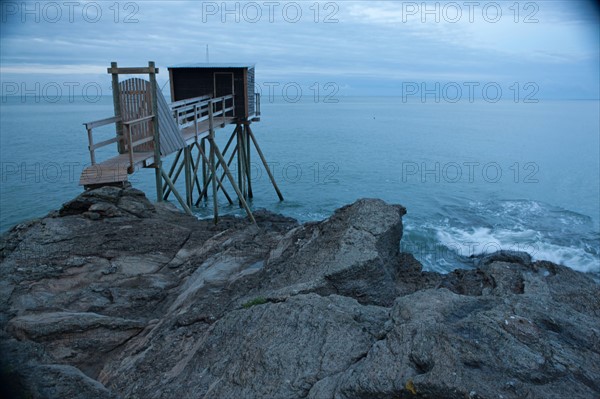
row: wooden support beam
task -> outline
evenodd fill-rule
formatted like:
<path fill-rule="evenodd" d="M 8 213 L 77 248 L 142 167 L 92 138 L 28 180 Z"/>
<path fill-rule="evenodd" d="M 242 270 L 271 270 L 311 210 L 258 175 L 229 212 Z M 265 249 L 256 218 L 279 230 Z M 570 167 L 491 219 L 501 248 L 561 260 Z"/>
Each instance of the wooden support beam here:
<path fill-rule="evenodd" d="M 225 171 L 230 182 L 237 194 L 239 199 L 249 218 L 251 219 L 252 223 L 257 224 L 245 200 L 244 199 L 242 194 L 228 168 L 222 156 L 212 138 L 209 138 L 209 141 L 211 141 L 211 147 L 214 147 L 214 152 L 221 162 Z"/>
<path fill-rule="evenodd" d="M 234 147 L 234 148 L 231 155 L 229 160 L 227 163 L 227 167 L 229 168 L 237 152 L 237 147 Z M 221 188 L 223 188 L 223 184 L 222 184 L 226 176 L 226 174 L 224 171 L 218 181 Z M 232 206 L 233 202 L 229 197 L 228 197 L 229 198 L 229 202 Z"/>
<path fill-rule="evenodd" d="M 112 116 L 114 117 L 111 117 L 100 120 L 84 123 L 86 129 L 92 129 L 98 127 L 99 127 L 113 123 L 120 122 L 121 118 L 116 116 Z"/>
<path fill-rule="evenodd" d="M 124 74 L 155 74 L 159 73 L 159 68 L 154 68 L 154 62 L 149 63 L 149 67 L 117 67 L 117 62 L 112 62 L 110 68 L 107 68 L 107 73 L 115 75 Z"/>
<path fill-rule="evenodd" d="M 244 187 L 243 183 L 244 181 L 244 155 L 245 151 L 243 145 L 242 136 L 243 128 L 239 128 L 241 129 L 236 129 L 237 133 L 237 164 L 238 178 L 238 182 L 240 186 L 240 190 L 242 193 L 242 197 L 245 198 Z M 239 201 L 239 206 L 242 207 L 241 197 Z"/>
<path fill-rule="evenodd" d="M 113 137 L 113 138 L 96 143 L 91 142 L 91 150 L 95 150 L 102 147 L 119 141 L 120 139 L 117 137 Z M 89 129 L 88 134 L 91 134 L 91 129 Z"/>
<path fill-rule="evenodd" d="M 196 202 L 194 206 L 198 206 L 202 197 L 205 196 L 208 190 L 208 186 L 212 179 L 212 172 L 208 175 L 208 180 L 205 180 L 204 186 L 199 198 Z M 223 178 L 219 179 L 221 180 L 217 180 L 218 185 L 217 190 L 221 189 L 228 200 L 229 204 L 233 204 L 233 201 L 223 185 Z M 201 152 L 203 162 L 205 162 L 210 170 L 210 162 L 208 158 L 204 152 L 201 148 L 199 148 L 200 154 Z M 220 164 L 220 160 L 215 167 L 215 172 Z"/>
<path fill-rule="evenodd" d="M 184 156 L 185 180 L 185 190 L 186 202 L 188 206 L 192 207 L 192 183 L 191 150 L 191 146 L 187 146 L 183 149 L 184 151 Z"/>
<path fill-rule="evenodd" d="M 205 167 L 209 165 L 205 152 L 204 145 L 205 139 L 203 139 L 201 144 L 203 145 L 197 148 L 203 156 L 203 187 L 199 199 L 195 202 L 195 206 L 199 206 L 200 201 L 202 197 L 207 198 L 208 188 L 212 174 L 205 174 Z M 237 125 L 227 142 L 223 152 L 223 157 L 226 154 L 232 142 L 234 137 L 237 137 L 237 130 L 238 128 Z M 232 204 L 234 203 L 222 184 L 225 177 L 225 173 L 223 173 L 221 177 L 218 181 L 220 186 L 217 189 L 221 188 L 226 196 L 229 203 Z M 237 151 L 237 146 L 236 146 L 227 164 L 228 168 L 231 164 L 232 160 L 234 156 Z M 215 169 L 218 170 L 219 166 L 222 164 L 218 161 Z"/>
<path fill-rule="evenodd" d="M 203 160 L 202 155 L 199 150 L 196 158 L 196 162 L 194 162 L 193 157 L 191 157 L 191 161 L 193 173 L 193 177 L 191 190 L 193 194 L 193 190 L 196 186 L 199 196 L 201 196 L 201 185 L 198 176 L 198 171 L 200 164 L 200 162 Z M 199 144 L 197 142 L 192 145 L 195 145 L 199 148 Z"/>
<path fill-rule="evenodd" d="M 113 96 L 114 114 L 116 119 L 116 133 L 118 137 L 123 137 L 122 125 L 121 120 L 121 112 L 119 82 L 118 74 L 110 72 L 113 69 L 117 69 L 117 62 L 111 62 L 111 68 L 109 68 L 109 73 L 112 73 L 112 90 Z M 118 149 L 120 154 L 124 152 L 124 146 L 122 140 L 118 145 Z"/>
<path fill-rule="evenodd" d="M 179 177 L 184 166 L 184 162 L 180 162 L 178 166 L 177 170 L 174 177 L 171 177 L 174 184 L 177 182 L 178 178 Z M 165 186 L 163 188 L 164 194 L 162 199 L 167 200 L 169 195 L 170 195 L 171 191 L 167 184 L 165 182 Z"/>
<path fill-rule="evenodd" d="M 94 165 L 96 164 L 95 153 L 95 147 L 96 149 L 93 139 L 92 129 L 91 127 L 87 127 L 88 139 L 89 144 L 88 148 L 90 153 L 91 164 Z"/>
<path fill-rule="evenodd" d="M 247 151 L 245 159 L 246 161 L 246 168 L 247 186 L 247 190 L 248 198 L 252 199 L 253 197 L 251 177 L 251 161 L 250 154 L 251 152 L 249 135 L 246 127 L 244 130 L 244 140 L 246 144 L 246 151 Z"/>
<path fill-rule="evenodd" d="M 213 109 L 212 101 L 209 101 L 209 135 L 210 153 L 209 162 L 212 176 L 211 177 L 213 193 L 213 211 L 214 223 L 217 224 L 218 222 L 218 206 L 216 173 L 215 160 L 215 149 L 216 145 L 214 141 Z"/>
<path fill-rule="evenodd" d="M 166 182 L 183 208 L 185 212 L 189 215 L 193 215 L 190 208 L 187 205 L 176 189 L 173 183 L 169 177 L 163 169 L 161 168 L 160 170 L 162 177 Z"/>
<path fill-rule="evenodd" d="M 168 173 L 169 177 L 172 178 L 174 170 L 177 165 L 179 159 L 183 151 L 182 149 L 181 149 L 177 151 L 176 156 L 170 169 Z"/>
<path fill-rule="evenodd" d="M 208 177 L 207 162 L 203 162 L 207 159 L 205 159 L 205 155 L 203 155 L 202 170 L 202 180 L 204 185 L 207 185 L 208 181 Z M 205 145 L 206 144 L 206 140 L 205 139 L 201 139 L 199 150 L 203 154 L 207 153 L 206 152 Z M 204 187 L 202 191 L 204 195 L 201 193 L 197 203 L 196 204 L 197 207 L 200 200 L 201 200 L 203 196 L 206 201 L 207 199 L 207 194 L 204 190 Z"/>
<path fill-rule="evenodd" d="M 166 175 L 162 169 L 162 161 L 160 149 L 160 134 L 158 117 L 153 118 L 154 136 L 154 155 L 155 175 L 157 195 L 157 201 L 160 202 L 163 200 L 163 189 L 161 175 Z M 158 105 L 156 74 L 159 70 L 155 68 L 155 63 L 151 60 L 148 65 L 149 72 L 140 72 L 143 73 L 149 73 L 153 115 L 159 115 Z M 139 72 L 128 72 L 131 73 L 141 73 Z"/>
<path fill-rule="evenodd" d="M 278 187 L 272 174 L 265 158 L 251 129 L 249 125 L 247 127 L 248 133 L 254 144 L 258 154 L 264 166 L 280 200 L 283 201 L 284 199 Z"/>

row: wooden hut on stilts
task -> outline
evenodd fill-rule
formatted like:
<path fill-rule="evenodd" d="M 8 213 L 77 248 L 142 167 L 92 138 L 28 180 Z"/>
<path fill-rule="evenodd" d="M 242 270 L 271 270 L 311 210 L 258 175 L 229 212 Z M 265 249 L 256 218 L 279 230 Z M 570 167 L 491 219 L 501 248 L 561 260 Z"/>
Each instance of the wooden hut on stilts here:
<path fill-rule="evenodd" d="M 254 222 L 247 200 L 252 198 L 251 155 L 254 147 L 280 200 L 283 198 L 250 125 L 260 120 L 260 95 L 254 92 L 254 66 L 241 64 L 192 64 L 169 67 L 172 103 L 168 104 L 156 84 L 156 75 L 159 71 L 153 62 L 149 62 L 148 67 L 124 68 L 113 62 L 108 70 L 112 77 L 114 116 L 84 124 L 88 134 L 91 165 L 82 172 L 80 182 L 86 189 L 106 185 L 122 185 L 128 180 L 128 176 L 141 167 L 155 169 L 157 201 L 167 200 L 172 193 L 185 211 L 191 215 L 193 207 L 212 197 L 215 224 L 218 220 L 218 193 L 220 189 L 231 205 L 235 202 L 226 187 L 226 181 L 233 188 L 239 205 L 244 208 L 249 218 Z M 116 130 L 115 137 L 96 143 L 93 136 L 93 129 L 114 123 Z M 96 149 L 117 143 L 117 155 L 102 162 L 96 162 Z M 222 152 L 215 140 L 216 131 L 229 125 L 235 126 Z M 163 158 L 175 153 L 175 158 L 169 170 L 163 169 Z M 175 186 L 182 172 L 185 180 L 183 196 Z M 120 75 L 135 75 L 148 74 L 148 80 L 135 77 L 120 81 Z M 230 168 L 235 158 L 237 167 L 237 180 Z"/>

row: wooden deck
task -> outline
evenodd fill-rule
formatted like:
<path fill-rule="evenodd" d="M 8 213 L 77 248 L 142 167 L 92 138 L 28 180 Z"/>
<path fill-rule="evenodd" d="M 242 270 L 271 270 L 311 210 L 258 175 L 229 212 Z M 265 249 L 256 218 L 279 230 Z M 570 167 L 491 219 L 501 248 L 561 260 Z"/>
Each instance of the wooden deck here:
<path fill-rule="evenodd" d="M 126 182 L 128 179 L 128 171 L 130 164 L 129 154 L 121 154 L 114 157 L 86 168 L 81 175 L 79 184 L 85 186 L 112 183 Z M 134 152 L 134 168 L 138 168 L 146 162 L 154 157 L 154 152 Z"/>

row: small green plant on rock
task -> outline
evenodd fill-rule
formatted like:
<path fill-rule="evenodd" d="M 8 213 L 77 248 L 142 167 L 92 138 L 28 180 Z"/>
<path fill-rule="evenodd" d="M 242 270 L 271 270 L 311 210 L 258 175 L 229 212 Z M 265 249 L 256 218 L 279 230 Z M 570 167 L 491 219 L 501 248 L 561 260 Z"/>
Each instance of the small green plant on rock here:
<path fill-rule="evenodd" d="M 242 307 L 245 309 L 251 308 L 252 306 L 265 304 L 265 303 L 269 302 L 263 297 L 257 297 L 243 304 Z"/>

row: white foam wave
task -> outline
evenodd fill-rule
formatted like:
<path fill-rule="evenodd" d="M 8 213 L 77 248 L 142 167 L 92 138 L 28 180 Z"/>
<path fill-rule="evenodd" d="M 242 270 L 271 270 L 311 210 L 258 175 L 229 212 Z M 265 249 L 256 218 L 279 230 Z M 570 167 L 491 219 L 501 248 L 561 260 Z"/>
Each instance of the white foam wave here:
<path fill-rule="evenodd" d="M 474 228 L 467 230 L 451 227 L 437 227 L 436 232 L 436 238 L 444 247 L 448 248 L 457 254 L 465 257 L 490 253 L 501 250 L 525 251 L 532 255 L 534 260 L 545 260 L 564 265 L 578 271 L 600 273 L 600 258 L 589 253 L 582 248 L 567 246 L 563 246 L 547 242 L 540 232 L 530 229 L 514 230 L 482 228 Z"/>

